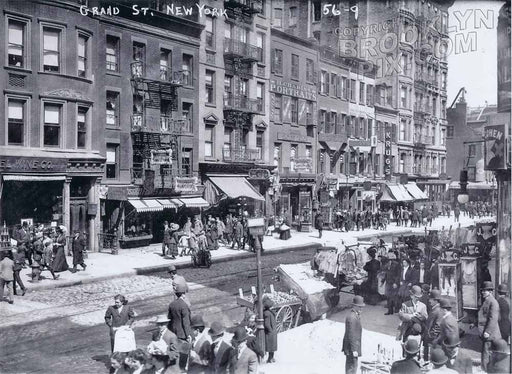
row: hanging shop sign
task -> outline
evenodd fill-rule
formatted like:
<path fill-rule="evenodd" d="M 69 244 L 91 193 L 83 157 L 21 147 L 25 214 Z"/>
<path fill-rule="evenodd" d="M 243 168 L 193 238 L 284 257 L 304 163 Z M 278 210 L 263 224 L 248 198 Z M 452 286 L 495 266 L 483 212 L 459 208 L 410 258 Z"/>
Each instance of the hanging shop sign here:
<path fill-rule="evenodd" d="M 151 150 L 151 156 L 150 161 L 151 165 L 171 165 L 172 163 L 172 150 L 170 149 L 162 149 L 160 150 Z"/>
<path fill-rule="evenodd" d="M 68 163 L 68 159 L 48 158 L 23 157 L 5 156 L 0 156 L 0 172 L 34 172 L 38 173 L 45 172 L 50 173 L 61 172 L 65 172 Z"/>
<path fill-rule="evenodd" d="M 312 159 L 310 158 L 305 157 L 303 158 L 297 158 L 293 161 L 295 161 L 295 166 L 294 171 L 298 173 L 311 173 L 312 171 Z"/>
<path fill-rule="evenodd" d="M 248 173 L 248 178 L 250 179 L 265 180 L 269 180 L 271 176 L 270 173 L 270 171 L 266 169 L 250 169 Z"/>
<path fill-rule="evenodd" d="M 337 177 L 335 178 L 327 178 L 327 181 L 328 191 L 337 191 L 338 189 L 338 179 Z"/>
<path fill-rule="evenodd" d="M 305 85 L 298 84 L 289 82 L 284 82 L 280 80 L 272 79 L 270 81 L 270 92 L 278 93 L 278 94 L 296 97 L 308 100 L 315 101 L 317 100 L 316 92 L 316 88 Z"/>
<path fill-rule="evenodd" d="M 385 179 L 389 181 L 391 180 L 392 168 L 392 138 L 391 127 L 387 122 L 386 124 L 385 131 L 384 154 L 384 169 Z"/>
<path fill-rule="evenodd" d="M 504 125 L 494 125 L 485 127 L 485 170 L 501 170 L 507 168 L 506 159 L 507 152 L 506 151 L 506 126 Z"/>
<path fill-rule="evenodd" d="M 123 201 L 127 200 L 128 196 L 128 191 L 127 187 L 117 186 L 108 186 L 108 188 L 106 194 L 106 199 L 111 200 Z"/>
<path fill-rule="evenodd" d="M 197 190 L 197 181 L 196 177 L 175 177 L 174 182 L 174 191 L 177 192 L 196 192 Z"/>

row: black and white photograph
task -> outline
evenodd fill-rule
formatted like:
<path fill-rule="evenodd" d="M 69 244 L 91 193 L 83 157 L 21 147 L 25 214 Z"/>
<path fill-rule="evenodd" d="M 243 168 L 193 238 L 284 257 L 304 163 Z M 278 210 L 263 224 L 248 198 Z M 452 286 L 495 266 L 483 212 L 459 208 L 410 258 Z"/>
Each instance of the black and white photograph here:
<path fill-rule="evenodd" d="M 511 373 L 511 116 L 511 0 L 0 0 L 0 136 L 0 373 L 11 374 L 320 374 Z"/>

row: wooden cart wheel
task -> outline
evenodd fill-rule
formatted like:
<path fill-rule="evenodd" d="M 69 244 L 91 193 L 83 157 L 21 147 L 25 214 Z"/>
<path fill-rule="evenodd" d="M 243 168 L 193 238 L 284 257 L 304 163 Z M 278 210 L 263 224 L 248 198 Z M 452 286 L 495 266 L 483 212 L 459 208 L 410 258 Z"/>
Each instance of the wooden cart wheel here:
<path fill-rule="evenodd" d="M 293 321 L 293 311 L 291 307 L 285 305 L 280 308 L 277 313 L 276 315 L 277 333 L 288 330 L 291 328 Z"/>

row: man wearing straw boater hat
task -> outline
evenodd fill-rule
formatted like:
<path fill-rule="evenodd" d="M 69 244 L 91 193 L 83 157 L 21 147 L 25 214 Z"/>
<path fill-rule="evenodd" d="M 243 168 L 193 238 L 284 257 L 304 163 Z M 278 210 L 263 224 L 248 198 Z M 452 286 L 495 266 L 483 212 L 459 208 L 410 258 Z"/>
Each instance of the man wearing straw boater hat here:
<path fill-rule="evenodd" d="M 484 281 L 481 288 L 483 302 L 478 314 L 478 323 L 481 330 L 482 347 L 481 360 L 481 365 L 484 370 L 487 371 L 487 366 L 490 360 L 490 354 L 492 342 L 502 338 L 501 335 L 498 324 L 500 311 L 499 310 L 499 305 L 493 294 L 494 287 L 492 281 Z"/>
<path fill-rule="evenodd" d="M 6 285 L 9 292 L 8 301 L 9 305 L 14 303 L 13 297 L 14 293 L 13 285 L 14 279 L 14 264 L 12 252 L 13 247 L 5 247 L 0 249 L 0 254 L 1 258 L 0 265 L 0 302 L 3 301 L 4 287 Z"/>
<path fill-rule="evenodd" d="M 358 366 L 358 358 L 362 355 L 361 351 L 362 329 L 360 316 L 362 309 L 365 305 L 362 296 L 357 295 L 353 298 L 352 309 L 350 313 L 346 318 L 345 323 L 345 333 L 343 341 L 343 347 L 342 349 L 346 357 L 345 370 L 345 374 L 356 374 Z"/>

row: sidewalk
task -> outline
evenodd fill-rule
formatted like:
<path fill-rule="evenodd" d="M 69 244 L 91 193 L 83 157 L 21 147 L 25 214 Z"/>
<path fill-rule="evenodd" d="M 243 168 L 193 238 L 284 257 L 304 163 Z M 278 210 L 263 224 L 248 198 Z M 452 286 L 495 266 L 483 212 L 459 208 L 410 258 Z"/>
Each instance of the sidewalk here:
<path fill-rule="evenodd" d="M 118 255 L 112 255 L 108 253 L 89 253 L 86 260 L 87 270 L 74 273 L 68 271 L 59 273 L 61 277 L 57 280 L 53 280 L 48 270 L 43 272 L 44 279 L 37 283 L 31 283 L 31 267 L 21 270 L 21 276 L 29 292 L 40 290 L 83 284 L 109 279 L 144 274 L 148 274 L 165 270 L 169 265 L 174 264 L 178 269 L 192 266 L 190 256 L 178 257 L 175 261 L 161 257 L 161 244 L 153 244 L 146 247 L 130 249 L 120 249 Z M 358 240 L 369 241 L 376 237 L 389 238 L 393 235 L 405 234 L 413 232 L 421 234 L 425 232 L 425 228 L 398 227 L 394 224 L 388 226 L 387 231 L 368 229 L 361 231 L 342 232 L 334 231 L 324 231 L 322 239 L 318 238 L 318 230 L 307 233 L 301 232 L 292 232 L 291 238 L 285 241 L 278 239 L 277 234 L 272 237 L 266 236 L 263 243 L 265 253 L 289 251 L 302 248 L 322 246 L 337 246 L 343 241 L 347 244 L 356 244 Z M 239 251 L 221 247 L 216 251 L 212 251 L 212 260 L 214 264 L 219 262 L 230 261 L 236 258 L 245 258 L 254 256 L 254 253 L 247 251 Z M 443 217 L 437 218 L 429 229 L 447 229 L 451 226 L 456 227 L 453 216 L 451 218 Z M 492 219 L 488 217 L 479 220 L 461 216 L 459 221 L 462 227 L 472 226 L 475 222 Z M 68 264 L 72 267 L 72 257 L 67 257 Z"/>

